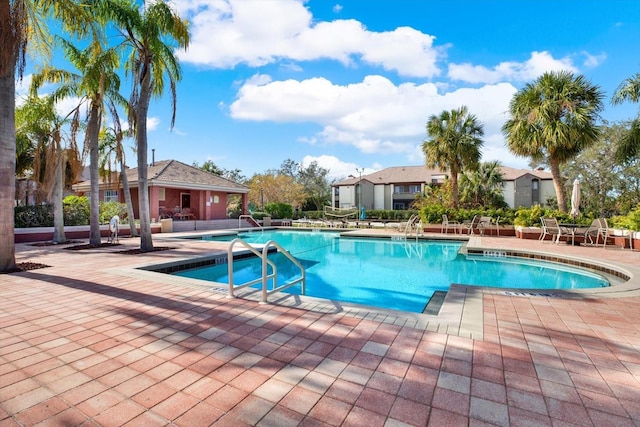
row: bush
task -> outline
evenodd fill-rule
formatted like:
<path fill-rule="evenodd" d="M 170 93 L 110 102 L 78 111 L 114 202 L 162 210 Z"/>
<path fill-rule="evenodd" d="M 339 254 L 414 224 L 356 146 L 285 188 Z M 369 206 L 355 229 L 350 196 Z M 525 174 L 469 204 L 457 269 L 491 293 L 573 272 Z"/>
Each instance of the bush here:
<path fill-rule="evenodd" d="M 627 229 L 635 231 L 640 231 L 640 203 L 635 208 L 630 211 L 626 216 L 615 216 L 611 218 L 611 225 L 616 228 L 620 228 Z"/>
<path fill-rule="evenodd" d="M 280 219 L 287 218 L 292 218 L 293 214 L 293 210 L 291 205 L 283 203 L 267 203 L 265 206 L 265 210 L 271 217 Z"/>
<path fill-rule="evenodd" d="M 14 212 L 15 228 L 46 227 L 53 227 L 53 210 L 52 205 L 46 204 L 45 205 L 27 206 L 18 206 L 14 208 Z"/>
<path fill-rule="evenodd" d="M 85 225 L 89 224 L 90 212 L 90 207 L 88 198 L 84 196 L 69 195 L 63 199 L 64 219 L 64 224 L 71 226 Z"/>
<path fill-rule="evenodd" d="M 113 201 L 110 202 L 102 203 L 100 205 L 99 221 L 102 224 L 108 223 L 114 215 L 118 215 L 122 219 L 127 218 L 127 213 L 126 204 Z"/>

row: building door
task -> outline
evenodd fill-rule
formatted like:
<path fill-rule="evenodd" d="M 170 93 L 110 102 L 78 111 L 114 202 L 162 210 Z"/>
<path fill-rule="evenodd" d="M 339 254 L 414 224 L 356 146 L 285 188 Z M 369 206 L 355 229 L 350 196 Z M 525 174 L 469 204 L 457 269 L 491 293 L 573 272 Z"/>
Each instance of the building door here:
<path fill-rule="evenodd" d="M 181 207 L 182 209 L 186 208 L 190 208 L 190 193 L 181 193 Z"/>
<path fill-rule="evenodd" d="M 532 179 L 531 190 L 531 200 L 532 206 L 536 204 L 540 204 L 539 195 L 539 180 L 535 179 L 533 181 Z"/>

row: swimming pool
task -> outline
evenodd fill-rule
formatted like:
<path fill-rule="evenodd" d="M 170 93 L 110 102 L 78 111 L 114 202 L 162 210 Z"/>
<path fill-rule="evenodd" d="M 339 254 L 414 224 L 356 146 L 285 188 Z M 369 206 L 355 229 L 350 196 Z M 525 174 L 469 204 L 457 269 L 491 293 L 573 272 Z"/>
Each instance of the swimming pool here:
<path fill-rule="evenodd" d="M 248 242 L 259 244 L 274 239 L 304 265 L 306 272 L 306 295 L 320 298 L 413 312 L 423 312 L 434 291 L 447 291 L 451 283 L 508 288 L 531 289 L 569 289 L 603 287 L 610 285 L 602 276 L 585 270 L 553 263 L 510 258 L 482 257 L 469 257 L 457 254 L 463 242 L 451 241 L 395 241 L 390 239 L 341 237 L 335 232 L 282 231 L 278 230 L 207 238 L 213 240 L 230 240 L 239 237 Z M 215 265 L 172 273 L 181 276 L 228 284 L 228 265 Z M 241 283 L 261 276 L 261 262 L 256 257 L 234 261 L 234 282 Z M 299 270 L 281 254 L 273 254 L 268 257 L 277 265 L 279 285 L 299 276 Z M 291 293 L 300 293 L 299 285 L 286 290 Z"/>

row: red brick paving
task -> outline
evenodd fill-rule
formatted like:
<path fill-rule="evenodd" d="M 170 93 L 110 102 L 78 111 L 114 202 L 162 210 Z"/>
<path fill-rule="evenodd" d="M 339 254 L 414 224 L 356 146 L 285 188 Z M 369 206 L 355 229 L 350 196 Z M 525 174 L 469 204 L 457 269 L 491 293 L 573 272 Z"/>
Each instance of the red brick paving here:
<path fill-rule="evenodd" d="M 201 287 L 179 285 L 114 274 L 112 269 L 202 254 L 202 245 L 189 241 L 175 243 L 176 249 L 133 257 L 100 250 L 75 252 L 54 248 L 43 251 L 17 244 L 17 258 L 44 263 L 53 267 L 0 277 L 0 426 L 19 425 L 185 426 L 226 425 L 368 425 L 549 425 L 640 426 L 640 293 L 632 291 L 611 296 L 587 295 L 568 298 L 512 296 L 489 290 L 482 293 L 482 339 L 442 334 L 337 313 L 322 313 L 225 297 Z M 627 250 L 575 247 L 509 238 L 483 238 L 481 245 L 490 248 L 533 249 L 627 265 L 631 270 L 640 264 L 640 253 Z M 135 239 L 122 239 L 125 245 L 136 245 Z"/>

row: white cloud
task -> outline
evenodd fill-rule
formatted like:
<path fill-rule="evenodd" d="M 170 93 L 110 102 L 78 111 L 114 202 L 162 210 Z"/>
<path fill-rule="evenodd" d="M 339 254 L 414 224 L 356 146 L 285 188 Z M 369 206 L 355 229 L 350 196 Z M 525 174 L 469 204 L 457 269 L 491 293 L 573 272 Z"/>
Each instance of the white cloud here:
<path fill-rule="evenodd" d="M 581 52 L 581 53 L 585 58 L 584 62 L 583 63 L 584 66 L 590 68 L 596 67 L 603 63 L 606 60 L 607 56 L 604 52 L 598 55 L 593 55 L 586 51 Z"/>
<path fill-rule="evenodd" d="M 352 162 L 345 162 L 336 157 L 331 155 L 311 156 L 307 155 L 302 159 L 301 163 L 303 167 L 307 167 L 311 163 L 315 161 L 319 166 L 329 171 L 328 175 L 330 179 L 344 179 L 351 175 L 355 176 L 360 168 L 364 168 L 363 175 L 372 173 L 381 168 L 379 164 L 372 165 L 371 167 L 365 167 Z"/>
<path fill-rule="evenodd" d="M 334 13 L 338 13 L 342 11 L 343 7 L 342 5 L 338 4 L 336 4 L 332 9 Z"/>
<path fill-rule="evenodd" d="M 430 115 L 438 114 L 443 110 L 467 105 L 484 125 L 486 135 L 500 134 L 500 129 L 505 120 L 509 102 L 517 90 L 509 82 L 475 88 L 465 88 L 440 94 L 433 83 L 418 84 L 412 83 L 395 84 L 383 76 L 371 75 L 359 83 L 338 86 L 323 78 L 314 78 L 300 81 L 294 80 L 274 81 L 259 86 L 248 82 L 240 88 L 236 99 L 230 106 L 230 117 L 240 120 L 281 122 L 311 122 L 321 126 L 322 130 L 316 134 L 300 136 L 299 140 L 316 146 L 338 144 L 353 146 L 363 153 L 392 154 L 402 154 L 413 161 L 420 156 L 419 146 L 426 137 L 425 125 Z M 503 145 L 502 141 L 494 143 Z"/>
<path fill-rule="evenodd" d="M 514 61 L 503 62 L 490 69 L 484 66 L 467 63 L 459 64 L 449 64 L 448 73 L 449 78 L 474 84 L 491 84 L 510 81 L 520 82 L 533 80 L 546 72 L 564 70 L 574 72 L 578 71 L 570 58 L 555 59 L 548 51 L 541 52 L 532 52 L 530 58 L 524 62 L 512 62 Z"/>
<path fill-rule="evenodd" d="M 157 117 L 148 117 L 147 120 L 147 131 L 153 131 L 157 129 L 160 123 L 160 119 Z"/>
<path fill-rule="evenodd" d="M 347 65 L 358 59 L 372 65 L 397 72 L 401 75 L 423 77 L 432 77 L 441 73 L 435 62 L 444 48 L 433 48 L 434 37 L 409 27 L 400 27 L 392 31 L 380 32 L 369 31 L 357 20 L 336 20 L 329 22 L 316 22 L 302 0 L 175 0 L 177 11 L 191 21 L 191 38 L 188 50 L 178 54 L 182 61 L 215 68 L 232 68 L 240 63 L 256 67 L 282 60 L 307 61 L 322 59 L 332 59 Z"/>

